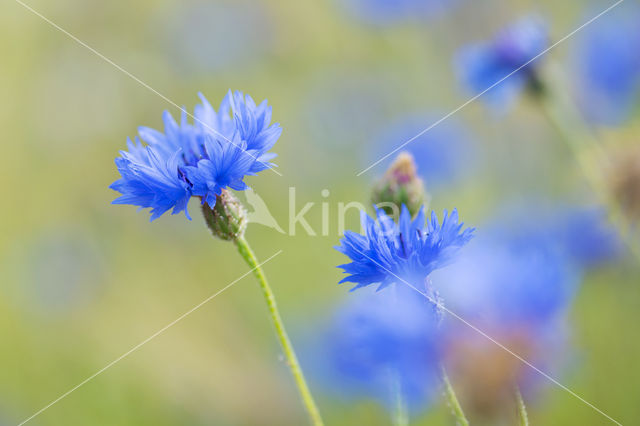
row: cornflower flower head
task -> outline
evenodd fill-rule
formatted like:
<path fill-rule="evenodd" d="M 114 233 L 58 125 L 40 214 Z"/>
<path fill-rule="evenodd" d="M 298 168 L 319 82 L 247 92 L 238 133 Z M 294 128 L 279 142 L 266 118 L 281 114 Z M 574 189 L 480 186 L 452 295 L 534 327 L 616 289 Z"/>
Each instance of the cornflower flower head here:
<path fill-rule="evenodd" d="M 348 398 L 370 397 L 378 401 L 392 412 L 395 404 L 396 393 L 400 393 L 410 412 L 416 413 L 426 408 L 437 395 L 439 384 L 438 378 L 440 355 L 439 318 L 432 304 L 422 296 L 406 286 L 391 288 L 388 295 L 365 289 L 356 297 L 350 298 L 333 313 L 330 322 L 322 333 L 320 339 L 314 339 L 313 348 L 315 369 L 319 381 L 327 388 Z"/>
<path fill-rule="evenodd" d="M 586 117 L 590 122 L 613 125 L 618 124 L 628 117 L 638 99 L 640 92 L 640 35 L 640 8 L 636 5 L 623 5 L 594 22 L 592 27 L 581 35 L 576 51 L 575 64 L 579 84 L 577 94 Z"/>
<path fill-rule="evenodd" d="M 463 230 L 463 223 L 458 223 L 458 214 L 455 208 L 449 216 L 446 210 L 441 224 L 433 211 L 429 221 L 425 223 L 424 208 L 421 208 L 413 220 L 406 206 L 402 205 L 400 216 L 397 224 L 382 210 L 376 209 L 377 221 L 361 211 L 361 225 L 365 233 L 361 235 L 348 230 L 336 249 L 351 259 L 350 263 L 339 265 L 348 276 L 339 283 L 350 282 L 357 284 L 352 290 L 378 283 L 378 291 L 398 281 L 402 286 L 404 280 L 413 286 L 422 286 L 431 272 L 450 263 L 457 252 L 472 238 L 474 229 L 467 228 Z"/>
<path fill-rule="evenodd" d="M 623 243 L 618 233 L 608 220 L 606 211 L 602 208 L 594 207 L 568 209 L 559 215 L 561 228 L 559 232 L 564 239 L 563 246 L 569 256 L 578 267 L 586 268 L 599 266 L 615 260 L 623 253 Z"/>
<path fill-rule="evenodd" d="M 183 76 L 206 75 L 216 71 L 238 67 L 249 67 L 260 62 L 263 55 L 268 52 L 274 40 L 274 26 L 269 15 L 265 13 L 264 5 L 255 2 L 250 9 L 241 2 L 218 2 L 197 1 L 172 5 L 166 10 L 166 19 L 161 32 L 162 41 L 170 56 L 170 65 Z M 233 32 L 235 37 L 224 37 Z M 236 30 L 243 27 L 243 31 Z"/>
<path fill-rule="evenodd" d="M 121 177 L 109 187 L 123 194 L 112 202 L 118 204 L 129 204 L 151 209 L 151 221 L 173 208 L 172 215 L 184 211 L 188 218 L 187 204 L 192 196 L 198 197 L 211 208 L 215 207 L 216 199 L 226 189 L 242 190 L 247 189 L 244 178 L 274 166 L 269 162 L 276 155 L 268 152 L 280 136 L 282 130 L 278 124 L 270 124 L 271 110 L 266 100 L 257 106 L 251 97 L 240 92 L 228 91 L 217 113 L 201 93 L 201 102 L 194 110 L 195 124 L 188 123 L 187 112 L 183 110 L 180 123 L 176 122 L 168 111 L 163 114 L 164 132 L 146 127 L 139 127 L 139 137 L 127 141 L 128 151 L 121 151 L 115 162 Z"/>
<path fill-rule="evenodd" d="M 532 232 L 531 238 L 523 238 L 524 234 L 514 235 L 504 228 L 503 219 L 496 225 L 485 226 L 483 236 L 473 241 L 453 266 L 432 275 L 433 285 L 442 295 L 450 309 L 511 350 L 545 371 L 558 371 L 569 356 L 567 316 L 581 277 L 580 269 L 573 259 L 563 251 L 563 240 L 553 244 L 547 236 L 539 238 Z M 539 390 L 545 382 L 535 373 L 506 351 L 467 327 L 456 322 L 443 323 L 446 344 L 445 357 L 456 382 L 460 383 L 461 395 L 466 407 L 475 413 L 489 419 L 491 423 L 498 423 L 495 417 L 511 415 L 504 409 L 512 399 L 513 387 L 516 383 L 529 396 Z M 527 220 L 520 220 L 524 227 L 532 215 L 527 215 Z"/>
<path fill-rule="evenodd" d="M 517 96 L 526 88 L 537 90 L 541 88 L 537 73 L 538 61 L 531 61 L 549 45 L 549 40 L 546 23 L 538 16 L 527 16 L 498 32 L 490 42 L 473 44 L 465 47 L 459 52 L 456 63 L 461 81 L 471 92 L 478 94 L 488 90 L 483 96 L 488 104 L 498 109 L 504 108 L 510 105 Z"/>
<path fill-rule="evenodd" d="M 547 199 L 537 198 L 516 204 L 510 203 L 501 208 L 502 213 L 498 224 L 488 225 L 488 232 L 494 240 L 499 240 L 513 246 L 546 248 L 547 253 L 555 252 L 557 256 L 577 269 L 586 269 L 603 265 L 618 258 L 622 252 L 623 247 L 621 239 L 614 227 L 609 222 L 604 208 L 590 205 L 573 205 L 569 204 L 559 205 Z M 535 217 L 535 220 L 522 220 L 526 217 Z"/>
<path fill-rule="evenodd" d="M 506 327 L 534 329 L 543 328 L 559 315 L 566 311 L 575 292 L 579 272 L 569 257 L 563 255 L 561 250 L 544 239 L 533 239 L 528 242 L 488 237 L 471 244 L 455 265 L 435 275 L 432 279 L 454 311 L 473 317 L 490 327 Z"/>

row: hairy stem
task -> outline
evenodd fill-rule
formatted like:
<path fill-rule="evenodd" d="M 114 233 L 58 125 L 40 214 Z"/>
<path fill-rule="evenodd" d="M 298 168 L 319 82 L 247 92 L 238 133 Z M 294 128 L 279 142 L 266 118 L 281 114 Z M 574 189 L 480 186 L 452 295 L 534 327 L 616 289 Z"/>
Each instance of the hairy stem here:
<path fill-rule="evenodd" d="M 409 424 L 408 408 L 404 397 L 401 383 L 398 375 L 395 371 L 391 373 L 392 389 L 392 396 L 394 400 L 393 425 L 396 426 L 408 426 Z"/>
<path fill-rule="evenodd" d="M 519 424 L 521 426 L 527 426 L 529 425 L 527 412 L 525 404 L 520 391 L 517 385 L 516 385 L 514 390 L 516 398 L 517 404 Z"/>
<path fill-rule="evenodd" d="M 456 420 L 457 425 L 462 426 L 469 426 L 469 423 L 464 413 L 456 395 L 444 367 L 441 368 L 442 379 L 444 386 L 445 395 L 448 404 L 451 409 L 453 415 Z"/>
<path fill-rule="evenodd" d="M 270 316 L 275 328 L 277 337 L 282 347 L 285 357 L 311 421 L 314 426 L 322 426 L 323 424 L 320 414 L 305 379 L 294 350 L 286 331 L 277 307 L 275 297 L 259 264 L 247 241 L 243 237 L 239 237 L 235 242 L 240 254 L 249 266 L 253 268 L 253 272 L 259 283 L 268 306 Z"/>

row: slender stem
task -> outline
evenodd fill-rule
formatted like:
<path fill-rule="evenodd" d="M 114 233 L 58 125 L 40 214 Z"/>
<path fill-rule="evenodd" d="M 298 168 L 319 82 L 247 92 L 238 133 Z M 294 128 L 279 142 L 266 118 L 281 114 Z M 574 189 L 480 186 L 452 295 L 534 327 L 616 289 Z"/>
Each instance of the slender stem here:
<path fill-rule="evenodd" d="M 250 267 L 254 268 L 253 271 L 260 285 L 269 309 L 270 316 L 275 328 L 276 333 L 285 355 L 287 362 L 295 381 L 302 399 L 310 418 L 311 422 L 314 426 L 322 426 L 323 424 L 319 411 L 315 403 L 305 379 L 294 350 L 286 331 L 277 307 L 275 297 L 259 264 L 247 241 L 243 237 L 239 237 L 235 242 L 240 254 Z"/>
<path fill-rule="evenodd" d="M 583 174 L 597 197 L 607 209 L 609 220 L 618 229 L 620 237 L 636 258 L 640 259 L 640 249 L 635 240 L 632 228 L 625 217 L 618 203 L 611 195 L 605 184 L 601 171 L 603 165 L 608 159 L 600 143 L 583 121 L 579 114 L 574 108 L 570 99 L 563 98 L 558 95 L 554 96 L 550 94 L 559 90 L 548 91 L 538 98 L 541 110 L 548 121 L 567 145 L 576 159 Z"/>
<path fill-rule="evenodd" d="M 451 384 L 445 369 L 443 365 L 441 369 L 442 376 L 442 380 L 444 385 L 445 395 L 447 399 L 447 402 L 456 420 L 457 425 L 462 426 L 469 426 L 469 423 L 464 413 Z"/>
<path fill-rule="evenodd" d="M 596 160 L 606 161 L 606 156 L 599 143 L 580 119 L 578 114 L 569 107 L 569 102 L 547 92 L 539 98 L 539 103 L 542 112 L 549 123 L 556 131 L 565 143 L 575 157 L 585 176 L 591 185 L 602 195 L 606 189 L 603 185 L 602 179 L 597 172 L 603 165 Z M 589 155 L 589 151 L 597 152 L 597 157 Z"/>
<path fill-rule="evenodd" d="M 408 408 L 405 401 L 404 397 L 401 383 L 399 378 L 397 372 L 391 372 L 392 390 L 394 400 L 394 404 L 393 423 L 394 426 L 409 426 L 409 421 Z"/>
<path fill-rule="evenodd" d="M 525 404 L 520 391 L 517 384 L 514 389 L 517 402 L 518 413 L 519 423 L 520 426 L 527 426 L 529 425 L 527 412 Z"/>

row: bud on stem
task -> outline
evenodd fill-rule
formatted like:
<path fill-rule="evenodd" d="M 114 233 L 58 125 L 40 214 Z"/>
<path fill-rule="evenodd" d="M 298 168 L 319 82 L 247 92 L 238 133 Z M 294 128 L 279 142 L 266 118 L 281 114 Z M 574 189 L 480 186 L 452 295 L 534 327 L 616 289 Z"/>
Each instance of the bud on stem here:
<path fill-rule="evenodd" d="M 206 203 L 202 204 L 202 210 L 206 223 L 213 235 L 227 241 L 235 241 L 243 237 L 247 224 L 247 213 L 245 208 L 235 196 L 228 191 L 223 189 L 221 194 L 216 197 L 216 205 L 212 208 Z"/>
<path fill-rule="evenodd" d="M 372 202 L 387 213 L 389 215 L 397 214 L 404 203 L 413 217 L 427 201 L 427 196 L 424 187 L 423 181 L 417 176 L 415 163 L 412 155 L 407 152 L 401 152 L 386 172 L 384 176 L 375 184 L 372 194 Z"/>

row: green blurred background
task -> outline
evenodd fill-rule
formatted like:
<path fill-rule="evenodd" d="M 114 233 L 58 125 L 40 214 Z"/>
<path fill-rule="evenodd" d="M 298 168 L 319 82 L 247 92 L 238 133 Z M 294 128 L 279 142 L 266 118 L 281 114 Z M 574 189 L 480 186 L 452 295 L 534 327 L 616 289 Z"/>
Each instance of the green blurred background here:
<path fill-rule="evenodd" d="M 140 124 L 161 129 L 161 111 L 175 108 L 14 1 L 5 0 L 1 7 L 0 123 L 3 128 L 0 239 L 0 366 L 0 424 L 17 424 L 248 270 L 230 244 L 212 239 L 193 201 L 191 222 L 180 216 L 165 216 L 152 223 L 134 208 L 109 205 L 116 196 L 107 186 L 118 177 L 113 160 Z M 335 205 L 341 201 L 367 202 L 372 181 L 385 170 L 381 164 L 359 177 L 354 176 L 374 158 L 363 153 L 384 124 L 409 112 L 431 111 L 441 117 L 469 98 L 459 87 L 452 69 L 453 52 L 466 42 L 489 37 L 498 28 L 534 8 L 547 16 L 556 40 L 576 28 L 585 12 L 581 1 L 469 1 L 435 19 L 389 26 L 368 25 L 352 18 L 336 1 L 126 1 L 30 0 L 29 5 L 178 104 L 193 108 L 200 90 L 216 105 L 229 88 L 246 91 L 259 101 L 267 97 L 284 132 L 275 149 L 281 177 L 267 171 L 247 181 L 266 202 L 275 218 L 286 228 L 289 187 L 296 187 L 297 203 L 316 202 L 306 218 L 319 229 L 321 201 L 331 202 L 330 236 L 285 235 L 258 225 L 249 225 L 248 236 L 262 260 L 283 249 L 265 268 L 294 338 L 348 295 L 345 287 L 338 286 L 340 255 L 331 248 L 338 241 Z M 252 276 L 246 278 L 32 420 L 33 425 L 264 425 L 305 424 L 306 418 L 266 316 L 266 308 Z M 473 179 L 462 179 L 432 198 L 433 209 L 458 207 L 469 225 L 483 221 L 498 201 L 530 190 L 562 198 L 566 194 L 588 201 L 592 197 L 569 153 L 538 113 L 523 101 L 506 119 L 496 119 L 478 101 L 455 115 L 470 131 L 482 161 Z M 640 421 L 640 344 L 635 327 L 640 319 L 637 263 L 625 258 L 587 275 L 571 312 L 572 340 L 578 356 L 560 381 L 626 425 Z M 609 425 L 608 420 L 565 391 L 551 384 L 529 408 L 533 425 Z M 374 402 L 341 402 L 325 391 L 317 395 L 328 425 L 389 425 L 388 415 Z M 436 404 L 414 424 L 453 424 L 445 406 Z M 570 40 L 548 55 L 561 65 L 572 46 Z M 637 135 L 637 123 L 622 130 L 611 130 L 604 136 Z M 346 224 L 355 230 L 358 216 L 353 211 Z"/>

